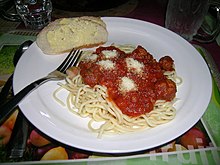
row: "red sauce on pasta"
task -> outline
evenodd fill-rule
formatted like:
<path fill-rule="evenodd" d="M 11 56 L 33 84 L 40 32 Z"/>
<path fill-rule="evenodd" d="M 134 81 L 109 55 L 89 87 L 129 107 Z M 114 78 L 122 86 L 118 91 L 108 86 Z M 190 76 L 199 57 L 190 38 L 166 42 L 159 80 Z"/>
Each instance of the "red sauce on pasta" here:
<path fill-rule="evenodd" d="M 153 108 L 156 100 L 162 100 L 171 101 L 175 97 L 176 93 L 176 84 L 172 81 L 168 79 L 163 75 L 164 71 L 170 71 L 174 70 L 173 65 L 173 61 L 171 57 L 167 56 L 161 58 L 158 63 L 149 52 L 147 52 L 143 47 L 139 46 L 131 53 L 127 54 L 119 49 L 113 46 L 107 47 L 100 47 L 96 49 L 91 58 L 86 58 L 85 60 L 81 61 L 79 65 L 80 69 L 80 73 L 83 79 L 84 83 L 94 87 L 95 85 L 99 85 L 106 86 L 109 97 L 108 99 L 114 102 L 124 114 L 134 117 L 143 114 L 150 112 Z"/>

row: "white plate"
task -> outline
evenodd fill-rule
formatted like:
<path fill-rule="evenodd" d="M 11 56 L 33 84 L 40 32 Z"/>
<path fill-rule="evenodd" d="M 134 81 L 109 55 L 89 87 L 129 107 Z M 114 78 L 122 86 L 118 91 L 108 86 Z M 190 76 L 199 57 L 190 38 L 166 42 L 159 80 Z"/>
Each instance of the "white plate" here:
<path fill-rule="evenodd" d="M 106 22 L 109 35 L 108 44 L 115 43 L 123 44 L 127 43 L 136 45 L 139 44 L 146 48 L 157 59 L 168 54 L 174 59 L 178 75 L 182 77 L 184 83 L 178 88 L 177 97 L 181 100 L 176 104 L 177 112 L 174 120 L 166 124 L 140 132 L 104 137 L 101 139 L 97 139 L 97 135 L 91 132 L 87 127 L 87 119 L 80 118 L 71 113 L 54 102 L 52 95 L 53 91 L 58 87 L 56 82 L 48 82 L 33 92 L 22 101 L 19 105 L 24 114 L 31 123 L 44 133 L 53 138 L 65 144 L 82 149 L 98 152 L 109 153 L 125 153 L 138 151 L 152 148 L 168 142 L 176 138 L 192 127 L 202 116 L 206 109 L 211 97 L 212 84 L 209 70 L 205 62 L 201 56 L 192 45 L 172 32 L 162 27 L 149 23 L 143 21 L 125 18 L 116 18 L 107 17 L 103 20 Z M 29 83 L 45 75 L 57 67 L 67 54 L 54 56 L 43 54 L 34 42 L 21 58 L 15 70 L 14 77 L 14 91 L 16 93 Z"/>

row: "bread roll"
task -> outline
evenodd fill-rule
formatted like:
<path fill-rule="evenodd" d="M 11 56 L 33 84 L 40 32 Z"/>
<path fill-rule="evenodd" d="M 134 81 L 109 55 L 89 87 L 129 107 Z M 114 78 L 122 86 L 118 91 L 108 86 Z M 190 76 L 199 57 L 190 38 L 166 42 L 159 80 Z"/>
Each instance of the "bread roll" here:
<path fill-rule="evenodd" d="M 36 41 L 37 44 L 40 49 L 46 54 L 60 54 L 65 52 L 69 52 L 72 48 L 88 48 L 97 46 L 103 44 L 107 41 L 108 35 L 108 33 L 106 29 L 106 25 L 102 20 L 100 17 L 86 16 L 83 17 L 65 18 L 58 19 L 51 23 L 43 29 L 41 31 L 38 35 Z"/>

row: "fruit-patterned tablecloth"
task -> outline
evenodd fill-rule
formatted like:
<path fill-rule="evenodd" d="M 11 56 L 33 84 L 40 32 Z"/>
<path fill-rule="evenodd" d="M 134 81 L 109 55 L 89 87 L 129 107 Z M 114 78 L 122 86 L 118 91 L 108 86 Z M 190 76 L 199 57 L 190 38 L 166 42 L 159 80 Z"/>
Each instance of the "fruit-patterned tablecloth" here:
<path fill-rule="evenodd" d="M 190 130 L 180 137 L 165 145 L 145 151 L 124 155 L 106 155 L 106 154 L 87 152 L 64 146 L 48 138 L 43 134 L 40 133 L 36 128 L 29 124 L 29 128 L 28 137 L 26 143 L 26 150 L 23 157 L 19 159 L 10 159 L 7 155 L 7 148 L 17 115 L 19 110 L 15 111 L 9 119 L 4 124 L 0 126 L 0 163 L 9 164 L 13 163 L 18 164 L 71 164 L 73 163 L 81 165 L 101 164 L 118 164 L 125 165 L 138 164 L 151 165 L 155 164 L 160 165 L 183 165 L 187 164 L 198 165 L 206 164 L 215 165 L 220 164 L 220 94 L 219 90 L 220 78 L 218 70 L 210 54 L 204 48 L 194 45 L 206 61 L 212 74 L 213 82 L 212 97 L 208 107 L 205 113 L 199 122 L 190 129 Z M 12 62 L 13 56 L 19 44 L 20 44 L 26 40 L 35 40 L 36 36 L 31 34 L 27 35 L 7 34 L 2 34 L 0 37 L 0 85 L 3 86 L 9 75 L 13 72 L 14 68 Z"/>

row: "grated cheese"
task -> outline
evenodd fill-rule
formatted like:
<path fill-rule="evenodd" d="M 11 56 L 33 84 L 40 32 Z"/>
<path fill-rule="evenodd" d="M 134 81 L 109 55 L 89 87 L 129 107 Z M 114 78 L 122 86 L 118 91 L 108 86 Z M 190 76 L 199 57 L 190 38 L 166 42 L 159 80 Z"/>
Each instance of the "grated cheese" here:
<path fill-rule="evenodd" d="M 96 54 L 92 54 L 88 56 L 86 56 L 84 60 L 91 61 L 96 61 L 98 57 L 98 55 Z"/>
<path fill-rule="evenodd" d="M 107 59 L 116 57 L 117 55 L 117 51 L 115 50 L 103 50 L 102 52 L 103 54 Z"/>
<path fill-rule="evenodd" d="M 119 85 L 119 90 L 122 92 L 127 92 L 132 90 L 136 90 L 137 89 L 136 86 L 135 82 L 131 79 L 127 77 L 122 77 L 121 82 Z"/>
<path fill-rule="evenodd" d="M 126 62 L 128 69 L 132 69 L 133 68 L 135 72 L 140 73 L 143 71 L 142 69 L 144 66 L 145 65 L 140 62 L 132 58 L 126 58 Z"/>
<path fill-rule="evenodd" d="M 115 64 L 110 60 L 100 60 L 102 61 L 98 61 L 97 64 L 101 66 L 105 69 L 114 69 L 115 68 Z"/>

